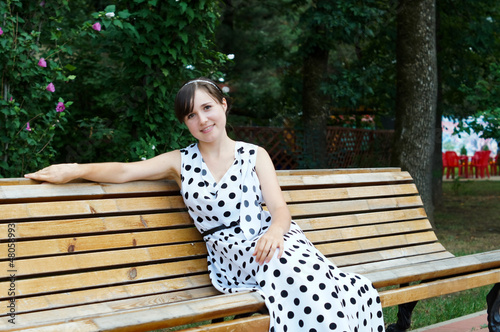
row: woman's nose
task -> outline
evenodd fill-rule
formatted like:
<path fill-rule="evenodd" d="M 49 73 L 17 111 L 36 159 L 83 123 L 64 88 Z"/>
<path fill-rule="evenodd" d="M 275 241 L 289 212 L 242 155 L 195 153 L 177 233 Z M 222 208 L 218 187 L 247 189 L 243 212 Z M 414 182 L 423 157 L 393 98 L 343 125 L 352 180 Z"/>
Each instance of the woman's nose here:
<path fill-rule="evenodd" d="M 201 112 L 199 114 L 199 119 L 200 123 L 204 123 L 208 120 L 207 119 L 206 115 Z"/>

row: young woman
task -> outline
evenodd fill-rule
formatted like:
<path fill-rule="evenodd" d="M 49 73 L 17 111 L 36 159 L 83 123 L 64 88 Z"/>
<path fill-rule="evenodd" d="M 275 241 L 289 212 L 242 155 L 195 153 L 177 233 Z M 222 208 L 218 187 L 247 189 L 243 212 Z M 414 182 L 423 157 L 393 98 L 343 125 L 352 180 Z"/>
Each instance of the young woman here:
<path fill-rule="evenodd" d="M 25 176 L 32 179 L 56 183 L 64 183 L 77 178 L 82 178 L 93 181 L 118 183 L 142 179 L 149 180 L 172 178 L 179 184 L 184 201 L 195 224 L 206 242 L 208 253 L 208 268 L 213 285 L 219 290 L 227 293 L 251 290 L 259 292 L 265 300 L 271 316 L 270 331 L 385 331 L 380 300 L 376 291 L 367 279 L 358 275 L 342 272 L 315 248 L 302 231 L 292 220 L 280 189 L 272 161 L 264 149 L 248 143 L 236 142 L 229 138 L 226 131 L 226 115 L 230 108 L 229 103 L 215 82 L 206 78 L 199 78 L 185 83 L 176 96 L 175 109 L 178 119 L 186 124 L 190 132 L 198 141 L 184 149 L 172 151 L 148 160 L 131 163 L 66 164 L 52 166 Z M 264 201 L 268 211 L 262 208 Z"/>

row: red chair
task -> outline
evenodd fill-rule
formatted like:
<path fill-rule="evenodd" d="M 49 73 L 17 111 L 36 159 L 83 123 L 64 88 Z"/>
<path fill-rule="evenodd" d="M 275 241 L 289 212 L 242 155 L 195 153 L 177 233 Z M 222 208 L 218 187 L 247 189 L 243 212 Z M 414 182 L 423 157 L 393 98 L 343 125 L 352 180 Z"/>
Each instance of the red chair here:
<path fill-rule="evenodd" d="M 445 172 L 445 168 L 446 169 L 448 165 L 446 157 L 444 151 L 442 154 L 442 174 L 443 176 Z"/>
<path fill-rule="evenodd" d="M 445 153 L 446 167 L 446 178 L 448 179 L 451 173 L 453 179 L 455 176 L 455 168 L 459 170 L 459 174 L 460 176 L 462 172 L 461 168 L 461 165 L 459 161 L 459 158 L 456 152 L 452 151 L 446 151 Z"/>
<path fill-rule="evenodd" d="M 475 175 L 477 179 L 479 174 L 481 178 L 484 178 L 486 172 L 487 177 L 490 178 L 489 167 L 489 158 L 491 151 L 477 151 L 472 158 L 471 165 L 471 174 L 475 174 Z"/>

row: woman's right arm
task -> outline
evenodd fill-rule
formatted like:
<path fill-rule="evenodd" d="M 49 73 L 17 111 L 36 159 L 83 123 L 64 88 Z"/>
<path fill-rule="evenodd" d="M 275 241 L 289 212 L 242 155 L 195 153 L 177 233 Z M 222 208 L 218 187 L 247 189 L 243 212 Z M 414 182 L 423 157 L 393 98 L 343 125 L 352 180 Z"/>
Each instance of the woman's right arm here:
<path fill-rule="evenodd" d="M 128 163 L 120 163 L 116 162 L 102 163 L 78 164 L 61 164 L 53 165 L 33 173 L 27 174 L 24 176 L 34 180 L 55 183 L 65 183 L 80 178 L 97 182 L 121 183 L 138 180 L 155 180 L 167 178 L 172 178 L 179 182 L 180 173 L 181 157 L 179 150 L 175 150 L 147 160 Z"/>

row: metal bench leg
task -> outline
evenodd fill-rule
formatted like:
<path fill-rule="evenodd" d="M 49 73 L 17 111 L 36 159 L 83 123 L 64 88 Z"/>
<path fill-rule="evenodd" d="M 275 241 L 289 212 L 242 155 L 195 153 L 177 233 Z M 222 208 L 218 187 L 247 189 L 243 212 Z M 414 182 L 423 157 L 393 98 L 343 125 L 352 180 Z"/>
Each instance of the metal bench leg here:
<path fill-rule="evenodd" d="M 486 300 L 487 298 L 487 302 L 488 308 L 487 310 L 488 314 L 488 327 L 490 332 L 500 332 L 500 283 L 497 283 L 488 294 Z"/>
<path fill-rule="evenodd" d="M 413 310 L 418 302 L 417 300 L 413 302 L 401 304 L 398 306 L 397 323 L 391 324 L 387 327 L 386 332 L 404 332 L 411 327 L 411 317 Z"/>

